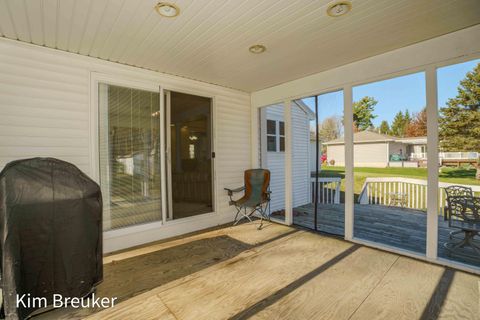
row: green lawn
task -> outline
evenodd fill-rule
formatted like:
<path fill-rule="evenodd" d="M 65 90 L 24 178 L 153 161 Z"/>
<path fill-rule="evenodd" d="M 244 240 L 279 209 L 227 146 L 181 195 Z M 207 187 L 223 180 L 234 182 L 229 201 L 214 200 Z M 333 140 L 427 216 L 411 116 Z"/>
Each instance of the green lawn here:
<path fill-rule="evenodd" d="M 356 196 L 361 192 L 364 182 L 367 177 L 399 177 L 419 179 L 427 179 L 427 168 L 375 168 L 363 167 L 354 169 L 354 189 Z M 462 184 L 473 185 L 480 185 L 480 180 L 475 180 L 475 169 L 459 168 L 442 168 L 439 177 L 442 182 Z M 320 175 L 322 177 L 340 177 L 343 179 L 345 175 L 345 167 L 323 166 Z M 344 191 L 344 180 L 342 180 L 342 191 Z"/>

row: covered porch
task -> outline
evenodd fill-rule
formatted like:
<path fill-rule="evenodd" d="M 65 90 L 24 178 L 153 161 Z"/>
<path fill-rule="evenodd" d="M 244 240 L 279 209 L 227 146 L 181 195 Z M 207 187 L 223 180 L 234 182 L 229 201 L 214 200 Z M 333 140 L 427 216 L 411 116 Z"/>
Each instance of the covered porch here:
<path fill-rule="evenodd" d="M 50 259 L 60 263 L 59 271 L 46 267 L 45 273 L 62 273 L 66 288 L 85 286 L 85 290 L 73 298 L 90 300 L 92 291 L 100 298 L 116 299 L 115 307 L 67 307 L 33 315 L 34 319 L 346 319 L 426 319 L 449 318 L 478 319 L 479 311 L 480 258 L 467 246 L 449 254 L 444 247 L 452 230 L 443 218 L 446 185 L 469 186 L 473 197 L 480 197 L 480 107 L 480 7 L 477 0 L 445 1 L 377 0 L 262 1 L 182 0 L 89 0 L 0 0 L 0 172 L 18 159 L 49 158 L 65 162 L 81 171 L 100 190 L 93 204 L 102 217 L 95 218 L 97 241 L 79 261 L 94 252 L 96 277 L 73 282 L 66 268 L 79 265 L 69 254 L 51 249 Z M 258 229 L 258 221 L 232 225 L 238 212 L 234 206 L 243 195 L 254 206 L 269 204 L 273 218 Z M 0 270 L 7 261 L 21 274 L 31 274 L 29 267 L 45 259 L 40 244 L 18 235 L 21 269 L 2 255 Z M 40 234 L 51 243 L 59 229 L 43 230 L 34 224 L 18 223 L 25 234 Z M 251 188 L 245 173 L 252 169 L 263 170 L 261 187 Z M 82 229 L 52 206 L 47 213 L 61 219 L 58 229 L 71 222 L 72 231 Z M 37 292 L 50 300 L 59 281 L 32 279 L 32 288 L 39 283 L 51 285 L 53 292 Z M 11 187 L 1 183 L 0 192 L 22 196 L 23 182 Z M 86 232 L 78 232 L 76 244 L 90 237 Z M 471 237 L 480 235 L 480 216 L 475 223 L 479 231 L 469 230 Z M 31 249 L 36 259 L 26 258 L 24 247 Z M 227 190 L 241 190 L 233 200 Z M 51 202 L 59 201 L 52 188 Z M 36 199 L 27 215 L 36 211 Z M 69 191 L 80 197 L 76 186 Z M 460 121 L 450 115 L 461 113 Z"/>
<path fill-rule="evenodd" d="M 104 257 L 105 281 L 98 287 L 97 294 L 103 297 L 119 297 L 119 303 L 113 308 L 104 310 L 96 309 L 61 309 L 40 315 L 36 319 L 182 319 L 372 319 L 398 318 L 415 319 L 427 319 L 454 316 L 474 319 L 478 314 L 478 277 L 474 275 L 340 240 L 299 229 L 268 222 L 260 233 L 253 222 L 232 227 L 226 226 L 144 246 Z"/>

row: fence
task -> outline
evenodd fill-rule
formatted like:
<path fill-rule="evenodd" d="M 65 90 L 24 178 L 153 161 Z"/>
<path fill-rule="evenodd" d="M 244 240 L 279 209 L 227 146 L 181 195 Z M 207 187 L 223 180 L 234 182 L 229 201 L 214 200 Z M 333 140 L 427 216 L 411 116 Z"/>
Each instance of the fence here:
<path fill-rule="evenodd" d="M 448 160 L 474 160 L 479 158 L 479 153 L 477 152 L 439 152 L 439 159 Z"/>
<path fill-rule="evenodd" d="M 396 177 L 383 177 L 379 178 L 368 178 L 366 179 L 359 197 L 359 204 L 365 204 L 391 205 L 426 211 L 427 203 L 427 181 L 425 180 Z M 458 185 L 449 183 L 439 182 L 439 213 L 442 214 L 446 204 L 446 195 L 444 189 L 449 186 Z M 466 185 L 461 186 L 470 187 L 476 196 L 480 196 L 480 186 Z"/>
<path fill-rule="evenodd" d="M 476 152 L 439 152 L 439 162 L 451 160 L 453 161 L 458 160 L 476 160 L 480 157 L 480 153 Z M 414 160 L 426 160 L 427 158 L 427 153 L 411 153 L 408 158 L 413 161 Z"/>
<path fill-rule="evenodd" d="M 340 192 L 341 178 L 337 177 L 330 178 L 320 177 L 318 179 L 318 203 L 327 204 L 340 204 Z M 311 179 L 311 202 L 314 203 L 315 199 L 315 179 L 313 176 Z"/>

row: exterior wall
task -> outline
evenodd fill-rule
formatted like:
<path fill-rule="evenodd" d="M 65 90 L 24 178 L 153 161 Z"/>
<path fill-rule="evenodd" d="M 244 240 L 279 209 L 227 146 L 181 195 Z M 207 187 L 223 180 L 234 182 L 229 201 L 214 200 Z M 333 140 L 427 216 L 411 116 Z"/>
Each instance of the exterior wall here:
<path fill-rule="evenodd" d="M 387 144 L 383 142 L 379 143 L 358 143 L 354 145 L 354 167 L 387 167 L 388 163 L 387 158 Z M 345 152 L 344 145 L 328 145 L 327 148 L 327 162 L 334 158 L 335 162 L 335 166 L 345 166 Z"/>
<path fill-rule="evenodd" d="M 292 185 L 293 189 L 293 206 L 295 207 L 308 203 L 310 199 L 310 173 L 309 169 L 310 165 L 309 146 L 309 123 L 308 118 L 304 111 L 294 105 L 292 107 L 292 130 L 293 134 L 292 141 L 292 174 L 293 180 Z M 266 152 L 264 166 L 271 171 L 271 181 L 270 188 L 272 192 L 271 209 L 272 212 L 285 208 L 285 152 Z M 280 121 L 284 121 L 284 114 L 283 105 L 274 105 L 266 107 L 266 119 Z"/>
<path fill-rule="evenodd" d="M 271 212 L 277 211 L 285 208 L 285 152 L 268 152 L 261 158 L 265 160 L 262 167 L 269 169 L 271 173 L 270 189 L 272 193 L 270 207 Z M 262 125 L 266 127 L 266 120 L 284 121 L 284 109 L 283 105 L 279 104 L 266 107 L 266 116 L 265 123 Z"/>
<path fill-rule="evenodd" d="M 234 210 L 228 204 L 228 198 L 223 187 L 237 187 L 243 185 L 243 171 L 251 166 L 251 115 L 250 94 L 200 82 L 59 51 L 4 39 L 0 39 L 0 136 L 0 170 L 11 160 L 34 157 L 55 157 L 72 163 L 96 180 L 98 154 L 95 150 L 95 144 L 98 138 L 92 134 L 92 121 L 97 115 L 92 112 L 91 97 L 91 78 L 92 72 L 104 74 L 139 82 L 156 83 L 171 90 L 214 97 L 214 143 L 216 155 L 215 164 L 215 197 L 216 213 L 199 216 L 156 227 L 142 226 L 105 233 L 104 251 L 108 252 L 232 221 Z"/>
<path fill-rule="evenodd" d="M 327 162 L 331 163 L 329 162 L 332 160 L 336 161 L 335 162 L 335 166 L 345 166 L 345 150 L 344 145 L 328 145 L 327 148 Z"/>
<path fill-rule="evenodd" d="M 311 172 L 315 172 L 316 168 L 316 144 L 315 140 L 310 140 L 310 144 L 309 142 L 310 148 L 310 170 Z M 321 153 L 319 153 L 319 157 L 321 157 Z M 321 147 L 321 144 L 319 144 L 319 147 Z M 320 166 L 320 163 L 319 164 Z"/>
<path fill-rule="evenodd" d="M 310 135 L 310 126 L 307 114 L 300 108 L 294 104 L 292 104 L 292 130 L 293 134 L 292 145 L 292 177 L 293 181 L 292 185 L 293 197 L 293 207 L 297 207 L 311 202 L 310 181 L 311 172 L 310 171 L 310 151 L 309 147 Z"/>
<path fill-rule="evenodd" d="M 354 144 L 354 166 L 359 167 L 385 167 L 388 165 L 387 156 L 387 143 L 364 143 L 360 144 Z"/>

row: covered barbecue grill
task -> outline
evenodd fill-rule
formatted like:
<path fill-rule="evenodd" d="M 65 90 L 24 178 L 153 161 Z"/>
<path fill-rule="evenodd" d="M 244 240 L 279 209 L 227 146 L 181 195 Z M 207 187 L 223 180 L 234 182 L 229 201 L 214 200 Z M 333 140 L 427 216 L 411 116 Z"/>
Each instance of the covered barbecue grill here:
<path fill-rule="evenodd" d="M 0 174 L 0 201 L 1 281 L 3 293 L 3 308 L 7 319 L 23 319 L 40 310 L 39 306 L 16 308 L 17 298 L 25 294 L 34 297 L 46 298 L 49 307 L 52 303 L 53 294 L 59 294 L 65 297 L 84 297 L 90 294 L 102 279 L 102 200 L 99 186 L 72 164 L 52 158 L 34 158 L 10 162 Z"/>

